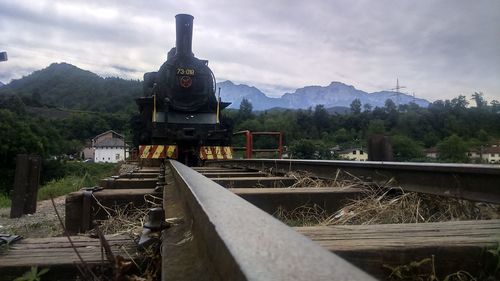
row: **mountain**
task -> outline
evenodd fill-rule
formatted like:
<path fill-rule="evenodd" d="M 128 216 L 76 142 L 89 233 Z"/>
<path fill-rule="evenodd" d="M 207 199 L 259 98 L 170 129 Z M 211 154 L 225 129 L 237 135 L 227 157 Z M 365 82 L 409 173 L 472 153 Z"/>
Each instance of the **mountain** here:
<path fill-rule="evenodd" d="M 318 104 L 322 104 L 326 107 L 341 106 L 349 106 L 353 100 L 357 98 L 363 101 L 363 98 L 366 93 L 356 89 L 352 86 L 337 82 L 333 82 L 328 86 L 324 87 L 318 86 L 309 86 L 298 89 L 293 93 L 285 93 L 281 98 L 286 101 L 288 108 L 304 108 L 313 107 Z"/>
<path fill-rule="evenodd" d="M 0 87 L 4 86 L 5 84 L 0 81 Z"/>
<path fill-rule="evenodd" d="M 270 98 L 256 88 L 245 85 L 236 85 L 230 81 L 226 81 L 218 84 L 221 88 L 221 95 L 224 101 L 232 102 L 231 108 L 238 108 L 242 98 L 246 98 L 251 101 L 255 110 L 263 110 L 275 107 L 280 107 L 294 109 L 313 107 L 319 104 L 323 105 L 327 108 L 348 108 L 354 99 L 359 99 L 362 104 L 369 104 L 373 106 L 383 107 L 387 99 L 391 99 L 397 104 L 407 104 L 413 101 L 420 106 L 424 107 L 428 106 L 429 102 L 423 99 L 415 99 L 411 96 L 405 94 L 388 91 L 369 93 L 359 90 L 352 86 L 339 82 L 333 82 L 327 86 L 307 86 L 296 90 L 292 93 L 286 93 L 279 98 Z"/>
<path fill-rule="evenodd" d="M 250 86 L 242 84 L 236 85 L 230 81 L 225 81 L 217 84 L 217 86 L 221 88 L 221 100 L 227 102 L 231 102 L 230 108 L 238 108 L 243 98 L 245 98 L 251 102 L 254 110 L 264 110 L 269 109 L 275 107 L 286 107 L 284 101 L 279 98 L 274 98 L 268 97 L 261 91 L 255 87 Z"/>
<path fill-rule="evenodd" d="M 0 95 L 15 94 L 22 96 L 24 100 L 29 99 L 35 104 L 70 109 L 107 112 L 136 111 L 134 99 L 142 95 L 142 83 L 138 80 L 126 80 L 119 78 L 105 78 L 67 63 L 53 63 L 45 69 L 39 70 L 20 79 L 14 80 L 0 88 Z M 230 108 L 238 108 L 243 98 L 248 99 L 252 104 L 254 110 L 266 110 L 274 108 L 295 109 L 313 107 L 319 104 L 323 105 L 332 112 L 341 112 L 348 108 L 354 99 L 360 99 L 363 105 L 368 103 L 373 106 L 384 106 L 386 100 L 391 99 L 397 104 L 406 104 L 413 101 L 424 107 L 428 105 L 428 101 L 421 99 L 414 99 L 410 96 L 388 91 L 369 93 L 359 90 L 352 86 L 339 82 L 333 82 L 327 86 L 307 86 L 296 90 L 292 93 L 286 93 L 278 98 L 269 97 L 257 88 L 242 84 L 237 85 L 230 81 L 225 81 L 217 84 L 221 89 L 221 99 L 225 102 L 231 102 Z"/>
<path fill-rule="evenodd" d="M 65 63 L 54 63 L 44 69 L 36 71 L 20 79 L 14 80 L 8 84 L 0 88 L 0 94 L 16 94 L 36 100 L 40 104 L 80 110 L 115 112 L 123 111 L 129 108 L 135 108 L 135 104 L 134 99 L 142 95 L 142 84 L 140 81 L 126 80 L 119 78 L 103 78 L 89 71 L 83 70 L 73 65 Z"/>

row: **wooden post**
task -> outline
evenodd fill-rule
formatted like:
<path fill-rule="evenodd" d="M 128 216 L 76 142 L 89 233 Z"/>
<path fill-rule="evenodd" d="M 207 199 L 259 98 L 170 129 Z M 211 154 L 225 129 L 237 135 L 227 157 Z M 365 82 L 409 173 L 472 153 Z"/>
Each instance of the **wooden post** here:
<path fill-rule="evenodd" d="M 368 161 L 393 161 L 393 155 L 392 146 L 389 141 L 387 137 L 382 135 L 378 134 L 376 135 L 372 135 L 368 140 Z"/>
<path fill-rule="evenodd" d="M 29 161 L 28 155 L 24 154 L 18 154 L 16 160 L 16 168 L 14 184 L 14 188 L 12 192 L 12 202 L 11 207 L 10 218 L 17 218 L 22 216 L 24 212 L 25 194 L 28 187 Z"/>
<path fill-rule="evenodd" d="M 41 166 L 41 157 L 37 155 L 18 154 L 16 160 L 16 168 L 14 186 L 12 193 L 12 200 L 10 218 L 16 218 L 20 217 L 24 214 L 31 214 L 36 212 L 37 196 Z"/>
<path fill-rule="evenodd" d="M 38 191 L 40 174 L 41 166 L 41 157 L 37 155 L 29 155 L 29 171 L 28 186 L 26 192 L 24 208 L 24 214 L 32 214 L 36 212 L 37 200 L 37 195 Z"/>

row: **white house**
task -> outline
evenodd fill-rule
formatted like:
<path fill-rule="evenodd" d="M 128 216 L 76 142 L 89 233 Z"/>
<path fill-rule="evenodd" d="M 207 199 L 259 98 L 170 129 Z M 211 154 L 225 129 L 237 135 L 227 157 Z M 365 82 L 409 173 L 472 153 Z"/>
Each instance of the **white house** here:
<path fill-rule="evenodd" d="M 348 160 L 363 161 L 367 161 L 368 157 L 368 153 L 367 153 L 362 149 L 353 148 L 351 149 L 347 149 L 340 151 L 337 152 L 340 158 L 342 158 Z"/>
<path fill-rule="evenodd" d="M 92 141 L 92 147 L 94 150 L 94 162 L 103 162 L 116 163 L 120 161 L 124 161 L 128 155 L 126 148 L 125 142 L 123 136 L 111 130 L 110 130 L 95 137 Z"/>
<path fill-rule="evenodd" d="M 500 148 L 498 145 L 494 145 L 490 147 L 489 147 L 484 150 L 482 155 L 483 159 L 486 163 L 494 164 L 495 163 L 500 163 Z"/>

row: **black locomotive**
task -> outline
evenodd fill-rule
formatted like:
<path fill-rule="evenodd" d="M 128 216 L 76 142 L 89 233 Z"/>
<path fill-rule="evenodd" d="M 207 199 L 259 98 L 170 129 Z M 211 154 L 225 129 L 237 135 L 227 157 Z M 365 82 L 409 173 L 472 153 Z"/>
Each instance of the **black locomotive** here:
<path fill-rule="evenodd" d="M 136 100 L 140 113 L 140 129 L 136 129 L 135 141 L 142 145 L 159 145 L 176 146 L 178 159 L 185 163 L 192 165 L 200 161 L 200 148 L 205 147 L 222 147 L 230 145 L 231 130 L 220 122 L 220 111 L 230 104 L 221 102 L 216 96 L 216 81 L 214 75 L 208 66 L 208 61 L 196 58 L 192 52 L 193 16 L 179 13 L 176 17 L 176 46 L 168 52 L 167 59 L 157 72 L 144 73 L 144 96 Z"/>

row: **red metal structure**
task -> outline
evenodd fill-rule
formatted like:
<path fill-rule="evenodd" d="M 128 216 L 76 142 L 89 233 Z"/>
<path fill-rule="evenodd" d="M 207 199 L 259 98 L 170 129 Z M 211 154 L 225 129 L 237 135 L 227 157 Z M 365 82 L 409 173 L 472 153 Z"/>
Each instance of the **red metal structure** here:
<path fill-rule="evenodd" d="M 236 151 L 245 151 L 245 155 L 244 158 L 249 159 L 253 158 L 254 153 L 263 152 L 278 152 L 278 158 L 281 159 L 283 151 L 283 132 L 252 132 L 248 130 L 244 131 L 240 131 L 233 134 L 233 136 L 240 135 L 245 135 L 245 147 L 234 147 L 233 150 Z M 275 136 L 278 140 L 278 144 L 277 148 L 273 149 L 253 149 L 253 140 L 254 136 L 263 136 L 261 135 L 270 136 Z"/>

